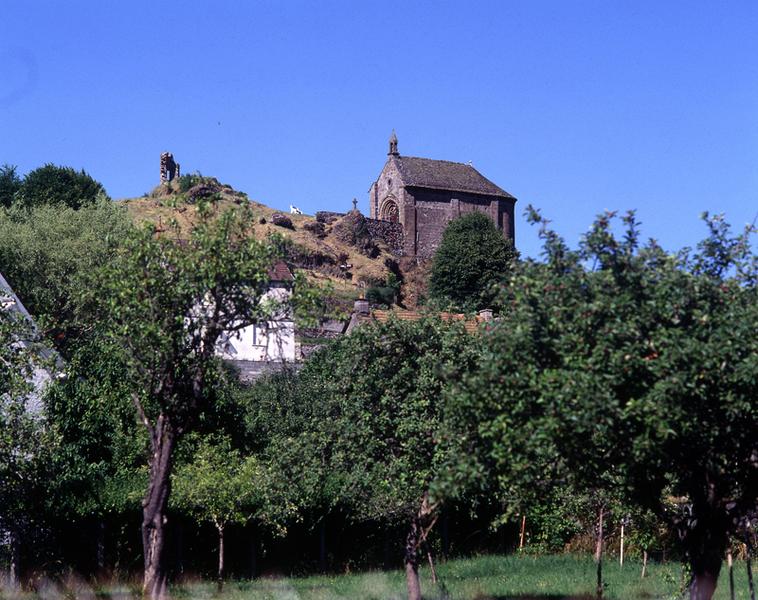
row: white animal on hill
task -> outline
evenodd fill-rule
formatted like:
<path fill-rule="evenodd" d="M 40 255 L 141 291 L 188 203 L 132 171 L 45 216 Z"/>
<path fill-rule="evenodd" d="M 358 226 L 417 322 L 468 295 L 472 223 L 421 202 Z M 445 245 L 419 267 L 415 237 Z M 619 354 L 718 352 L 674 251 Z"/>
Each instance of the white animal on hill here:
<path fill-rule="evenodd" d="M 296 206 L 290 205 L 290 213 L 292 214 L 296 214 L 300 215 L 303 214 L 301 210 L 297 207 Z"/>

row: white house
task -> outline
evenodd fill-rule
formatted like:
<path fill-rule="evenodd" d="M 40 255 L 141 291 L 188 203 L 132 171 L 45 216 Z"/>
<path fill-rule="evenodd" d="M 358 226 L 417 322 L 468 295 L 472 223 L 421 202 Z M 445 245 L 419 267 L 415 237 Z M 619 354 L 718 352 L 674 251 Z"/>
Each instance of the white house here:
<path fill-rule="evenodd" d="M 31 316 L 0 272 L 0 310 L 10 314 L 22 324 L 26 335 L 14 343 L 26 349 L 31 357 L 29 380 L 32 390 L 26 398 L 26 409 L 28 413 L 35 415 L 41 415 L 43 411 L 42 397 L 46 387 L 53 378 L 63 376 L 63 364 L 58 353 L 39 341 L 35 324 Z"/>
<path fill-rule="evenodd" d="M 294 320 L 287 307 L 291 295 L 294 279 L 288 267 L 283 261 L 278 261 L 269 272 L 270 280 L 269 289 L 264 295 L 262 301 L 276 303 L 285 307 L 278 315 L 266 322 L 248 326 L 236 332 L 221 335 L 217 344 L 217 355 L 231 363 L 240 370 L 240 378 L 244 381 L 250 381 L 265 372 L 279 369 L 296 361 L 297 355 Z"/>

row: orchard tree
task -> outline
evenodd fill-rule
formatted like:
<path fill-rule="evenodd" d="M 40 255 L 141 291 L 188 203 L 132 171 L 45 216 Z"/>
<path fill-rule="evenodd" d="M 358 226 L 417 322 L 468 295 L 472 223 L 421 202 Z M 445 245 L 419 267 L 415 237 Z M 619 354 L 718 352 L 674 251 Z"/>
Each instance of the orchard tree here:
<path fill-rule="evenodd" d="M 99 198 L 109 199 L 102 185 L 83 170 L 77 171 L 70 167 L 59 166 L 49 163 L 27 173 L 15 195 L 15 202 L 26 208 L 47 204 L 58 206 L 65 206 L 76 209 L 94 202 Z"/>
<path fill-rule="evenodd" d="M 516 256 L 512 243 L 503 236 L 489 217 L 479 212 L 473 212 L 460 217 L 449 223 L 444 232 L 439 246 L 434 256 L 429 282 L 429 297 L 444 306 L 452 306 L 462 309 L 479 309 L 491 306 L 496 294 L 496 285 L 505 278 Z"/>
<path fill-rule="evenodd" d="M 421 596 L 418 568 L 421 549 L 446 500 L 461 493 L 468 474 L 462 471 L 449 475 L 457 449 L 457 436 L 447 425 L 443 389 L 473 363 L 470 335 L 460 323 L 445 323 L 431 317 L 418 322 L 395 321 L 363 326 L 314 355 L 299 375 L 300 397 L 308 403 L 301 436 L 293 437 L 294 445 L 303 444 L 303 455 L 315 455 L 316 461 L 302 460 L 303 469 L 310 470 L 313 463 L 322 460 L 322 471 L 331 472 L 332 482 L 339 482 L 334 500 L 349 506 L 356 518 L 398 523 L 406 527 L 404 558 L 409 600 L 419 600 Z"/>
<path fill-rule="evenodd" d="M 523 262 L 503 291 L 504 316 L 484 342 L 481 363 L 457 391 L 461 421 L 468 421 L 469 454 L 498 474 L 502 487 L 518 498 L 521 491 L 538 489 L 559 473 L 583 485 L 597 485 L 609 492 L 618 491 L 637 504 L 668 518 L 666 496 L 676 497 L 681 510 L 674 522 L 692 572 L 691 593 L 693 600 L 712 598 L 729 536 L 756 505 L 758 478 L 755 398 L 758 385 L 758 311 L 756 258 L 750 228 L 734 237 L 721 218 L 707 219 L 711 234 L 695 250 L 669 255 L 653 242 L 641 247 L 634 215 L 626 215 L 624 237 L 617 239 L 612 230 L 612 213 L 599 218 L 576 250 L 570 250 L 535 211 L 531 220 L 541 223 L 545 262 Z"/>
<path fill-rule="evenodd" d="M 133 226 L 124 208 L 104 199 L 77 210 L 68 207 L 45 205 L 28 209 L 17 207 L 7 210 L 0 209 L 0 269 L 35 320 L 42 336 L 54 342 L 59 349 L 65 350 L 72 340 L 92 328 L 92 317 L 80 300 L 80 292 L 97 284 L 89 280 L 98 267 L 112 260 L 119 245 Z"/>
<path fill-rule="evenodd" d="M 116 537 L 117 531 L 108 527 L 116 520 L 123 522 L 139 512 L 141 499 L 146 486 L 147 472 L 145 462 L 147 440 L 140 425 L 134 417 L 134 409 L 123 400 L 130 396 L 131 382 L 124 366 L 123 349 L 96 328 L 77 339 L 74 349 L 67 358 L 65 368 L 66 377 L 56 381 L 45 396 L 45 412 L 51 432 L 55 437 L 56 447 L 50 461 L 50 468 L 53 474 L 48 485 L 48 513 L 59 522 L 93 523 L 95 527 L 95 563 L 100 571 L 107 567 L 105 550 L 108 537 Z"/>
<path fill-rule="evenodd" d="M 98 285 L 94 286 L 102 313 L 100 323 L 109 328 L 110 336 L 124 348 L 123 361 L 133 387 L 131 398 L 140 420 L 148 431 L 150 444 L 148 485 L 143 502 L 144 594 L 154 599 L 166 597 L 167 573 L 164 561 L 166 511 L 170 493 L 170 480 L 176 443 L 194 424 L 199 416 L 214 400 L 214 391 L 220 376 L 219 364 L 215 357 L 216 342 L 223 332 L 233 332 L 254 323 L 268 320 L 284 308 L 281 304 L 263 300 L 269 281 L 269 270 L 275 259 L 275 244 L 257 241 L 247 230 L 252 219 L 248 211 L 227 211 L 216 217 L 205 203 L 198 205 L 198 222 L 188 236 L 180 240 L 157 234 L 153 228 L 146 227 L 129 236 L 116 259 L 104 265 L 98 274 Z"/>
<path fill-rule="evenodd" d="M 217 579 L 221 587 L 225 572 L 225 534 L 228 524 L 244 525 L 253 519 L 273 528 L 281 528 L 289 515 L 287 504 L 278 502 L 275 495 L 272 499 L 268 481 L 273 477 L 267 465 L 254 454 L 243 457 L 239 450 L 233 447 L 228 437 L 206 436 L 198 444 L 192 461 L 178 467 L 173 478 L 173 495 L 175 504 L 195 517 L 198 521 L 213 524 L 218 534 L 218 560 Z"/>

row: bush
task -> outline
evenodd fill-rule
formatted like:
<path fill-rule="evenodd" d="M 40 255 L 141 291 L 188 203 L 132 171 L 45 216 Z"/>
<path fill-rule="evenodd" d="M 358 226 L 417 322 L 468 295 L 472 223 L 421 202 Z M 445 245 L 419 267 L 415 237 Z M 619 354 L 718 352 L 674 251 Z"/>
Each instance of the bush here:
<path fill-rule="evenodd" d="M 466 310 L 490 307 L 495 295 L 493 286 L 505 277 L 516 255 L 511 242 L 504 238 L 491 219 L 483 214 L 476 212 L 465 215 L 454 220 L 447 226 L 439 247 L 434 256 L 429 283 L 429 297 L 443 305 Z"/>
<path fill-rule="evenodd" d="M 394 288 L 381 286 L 382 287 L 371 287 L 366 290 L 366 298 L 372 305 L 380 305 L 389 307 L 395 302 L 396 292 Z"/>
<path fill-rule="evenodd" d="M 77 172 L 73 168 L 47 164 L 28 173 L 23 180 L 16 194 L 16 202 L 27 207 L 38 206 L 47 204 L 67 206 L 76 209 L 92 204 L 101 196 L 108 197 L 101 183 L 95 180 L 83 170 Z"/>
<path fill-rule="evenodd" d="M 275 213 L 271 215 L 271 221 L 274 225 L 292 230 L 294 230 L 294 226 L 292 221 L 290 217 L 282 213 Z"/>
<path fill-rule="evenodd" d="M 185 193 L 189 191 L 192 187 L 203 184 L 205 180 L 199 172 L 196 172 L 192 174 L 186 174 L 181 176 L 177 178 L 177 185 L 179 193 Z"/>

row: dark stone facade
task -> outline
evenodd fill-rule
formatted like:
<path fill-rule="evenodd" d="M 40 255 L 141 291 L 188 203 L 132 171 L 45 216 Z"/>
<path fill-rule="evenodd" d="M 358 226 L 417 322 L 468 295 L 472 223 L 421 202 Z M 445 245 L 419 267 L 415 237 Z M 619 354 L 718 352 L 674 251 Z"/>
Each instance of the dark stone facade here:
<path fill-rule="evenodd" d="M 398 255 L 403 255 L 403 249 L 404 237 L 402 225 L 398 222 L 373 219 L 366 219 L 366 224 L 370 237 L 375 240 L 381 240 L 385 242 L 392 253 Z"/>
<path fill-rule="evenodd" d="M 516 198 L 489 181 L 471 166 L 467 164 L 413 157 L 400 156 L 397 150 L 397 139 L 393 132 L 387 161 L 378 178 L 372 185 L 369 192 L 370 218 L 381 221 L 399 223 L 402 231 L 402 255 L 430 258 L 438 246 L 445 228 L 449 221 L 468 212 L 480 211 L 489 216 L 505 236 L 515 242 L 514 213 Z"/>

